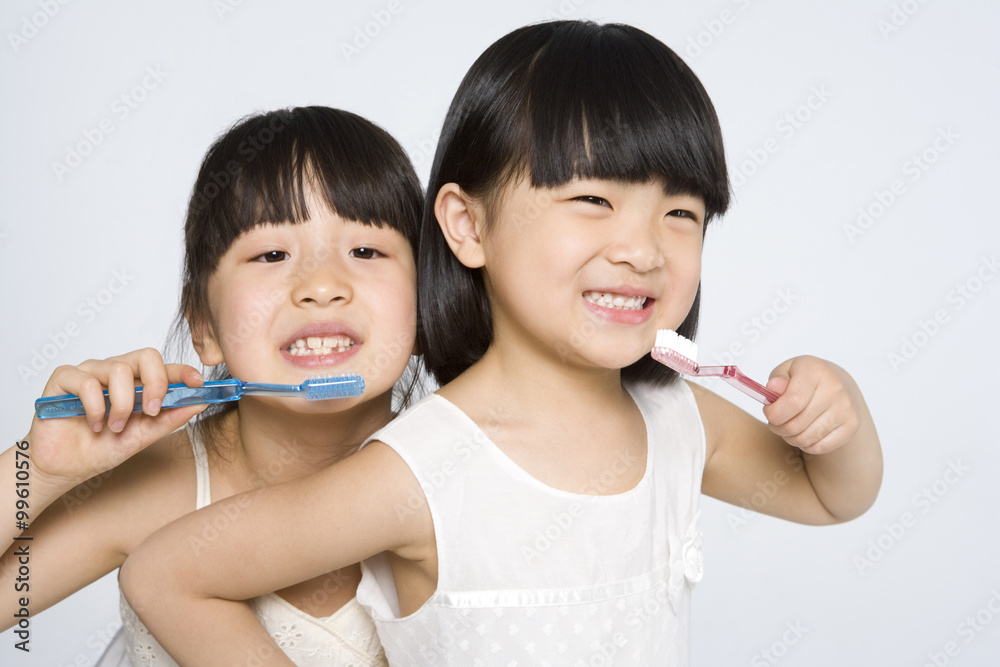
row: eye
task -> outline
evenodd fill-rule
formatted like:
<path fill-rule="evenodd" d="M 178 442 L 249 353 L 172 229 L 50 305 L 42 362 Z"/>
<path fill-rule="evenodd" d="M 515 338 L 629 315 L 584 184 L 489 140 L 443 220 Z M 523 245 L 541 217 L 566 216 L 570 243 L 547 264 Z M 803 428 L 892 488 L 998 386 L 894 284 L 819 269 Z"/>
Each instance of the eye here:
<path fill-rule="evenodd" d="M 349 253 L 351 257 L 368 260 L 369 259 L 374 259 L 378 257 L 384 257 L 385 255 L 377 250 L 369 247 L 359 247 L 352 249 Z"/>
<path fill-rule="evenodd" d="M 676 209 L 671 211 L 666 215 L 669 217 L 678 217 L 687 218 L 692 220 L 696 222 L 700 222 L 698 216 L 693 212 L 688 210 L 680 209 Z"/>
<path fill-rule="evenodd" d="M 280 262 L 288 259 L 289 255 L 287 252 L 279 250 L 273 250 L 264 253 L 253 258 L 252 261 L 256 261 L 270 263 Z"/>
<path fill-rule="evenodd" d="M 590 195 L 581 195 L 583 196 L 574 197 L 573 200 L 611 208 L 610 202 L 602 197 Z"/>

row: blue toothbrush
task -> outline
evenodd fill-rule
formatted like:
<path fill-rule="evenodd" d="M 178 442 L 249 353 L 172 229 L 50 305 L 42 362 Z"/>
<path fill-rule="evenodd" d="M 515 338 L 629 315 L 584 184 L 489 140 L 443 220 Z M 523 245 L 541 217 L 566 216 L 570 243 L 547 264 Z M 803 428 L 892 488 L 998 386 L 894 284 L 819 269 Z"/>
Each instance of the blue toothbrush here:
<path fill-rule="evenodd" d="M 305 398 L 309 400 L 322 400 L 360 396 L 366 387 L 363 378 L 357 375 L 343 375 L 338 377 L 310 379 L 298 385 L 273 384 L 245 382 L 235 378 L 225 380 L 205 382 L 202 386 L 193 388 L 183 384 L 170 384 L 162 402 L 161 408 L 172 408 L 200 404 L 209 404 L 234 401 L 246 395 L 262 395 Z M 79 396 L 68 394 L 59 396 L 39 398 L 35 402 L 35 415 L 42 419 L 86 415 Z M 136 387 L 133 411 L 141 411 L 143 387 Z M 104 390 L 106 413 L 111 409 L 108 391 Z"/>

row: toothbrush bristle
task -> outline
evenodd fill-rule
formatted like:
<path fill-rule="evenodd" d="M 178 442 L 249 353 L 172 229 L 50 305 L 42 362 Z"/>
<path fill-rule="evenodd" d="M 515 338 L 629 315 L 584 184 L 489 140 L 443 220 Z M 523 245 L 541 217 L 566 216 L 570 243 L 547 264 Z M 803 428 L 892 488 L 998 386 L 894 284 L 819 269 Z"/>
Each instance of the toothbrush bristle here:
<path fill-rule="evenodd" d="M 655 344 L 652 353 L 652 357 L 670 368 L 682 374 L 691 374 L 697 371 L 697 344 L 669 329 L 662 329 L 657 332 Z"/>
<path fill-rule="evenodd" d="M 309 379 L 304 383 L 308 389 L 307 400 L 324 400 L 336 398 L 356 397 L 362 395 L 365 385 L 363 378 L 358 375 L 344 375 L 334 377 Z"/>

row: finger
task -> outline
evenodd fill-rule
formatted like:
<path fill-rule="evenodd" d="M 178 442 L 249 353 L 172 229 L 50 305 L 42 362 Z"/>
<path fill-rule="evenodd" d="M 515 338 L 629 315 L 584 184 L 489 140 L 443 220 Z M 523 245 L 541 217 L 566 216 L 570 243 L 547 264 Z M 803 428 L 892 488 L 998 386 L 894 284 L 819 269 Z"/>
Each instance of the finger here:
<path fill-rule="evenodd" d="M 788 423 L 789 432 L 782 436 L 788 444 L 810 452 L 810 447 L 821 441 L 831 433 L 841 427 L 842 423 L 838 420 L 837 413 L 831 410 L 826 410 L 814 416 L 810 415 L 800 422 L 796 419 Z"/>
<path fill-rule="evenodd" d="M 105 382 L 109 373 L 116 364 L 126 364 L 132 371 L 134 377 L 139 379 L 141 367 L 144 362 L 148 363 L 150 359 L 157 360 L 162 364 L 162 359 L 158 351 L 153 348 L 143 348 L 120 355 L 113 356 L 103 360 L 97 360 L 91 359 L 79 364 L 79 368 L 94 375 Z"/>
<path fill-rule="evenodd" d="M 77 365 L 76 368 L 96 376 L 106 376 L 106 367 L 108 363 L 108 360 L 96 359 L 88 359 Z"/>
<path fill-rule="evenodd" d="M 168 364 L 163 367 L 167 384 L 165 385 L 164 394 L 169 387 L 169 385 L 174 383 L 183 384 L 189 387 L 199 387 L 204 383 L 204 379 L 199 371 L 191 366 L 184 364 Z M 157 414 L 162 405 L 162 401 L 156 404 Z"/>
<path fill-rule="evenodd" d="M 108 426 L 115 433 L 121 433 L 134 409 L 136 383 L 135 372 L 131 365 L 123 361 L 117 361 L 109 363 L 107 385 L 111 404 L 108 414 Z"/>
<path fill-rule="evenodd" d="M 851 435 L 851 431 L 848 424 L 842 424 L 831 430 L 827 433 L 807 446 L 800 448 L 805 452 L 816 455 L 826 454 L 839 448 L 849 440 Z"/>
<path fill-rule="evenodd" d="M 780 382 L 787 382 L 778 400 L 764 408 L 764 413 L 770 425 L 774 427 L 785 427 L 794 420 L 802 420 L 808 416 L 807 410 L 815 391 L 816 385 L 814 380 L 792 375 L 788 380 L 773 380 L 777 386 Z M 798 427 L 793 425 L 788 428 L 801 430 L 801 422 Z M 788 434 L 784 431 L 778 435 Z M 769 385 L 773 381 L 769 379 Z"/>
<path fill-rule="evenodd" d="M 63 365 L 56 368 L 45 384 L 41 396 L 46 397 L 70 394 L 80 395 L 78 389 L 81 381 L 89 375 L 76 366 Z"/>
<path fill-rule="evenodd" d="M 146 348 L 135 353 L 135 360 L 137 365 L 139 381 L 143 387 L 142 399 L 143 411 L 150 416 L 154 416 L 159 413 L 163 398 L 169 385 L 167 369 L 159 352 L 152 348 Z"/>
<path fill-rule="evenodd" d="M 779 395 L 784 394 L 789 383 L 789 378 L 782 376 L 770 377 L 765 386 L 768 389 Z"/>
<path fill-rule="evenodd" d="M 77 367 L 68 365 L 57 367 L 49 378 L 42 392 L 42 397 L 47 397 L 70 394 L 80 395 L 80 386 L 90 375 Z"/>
<path fill-rule="evenodd" d="M 802 390 L 803 394 L 809 391 L 807 396 L 789 395 L 790 400 L 797 403 L 800 401 L 805 403 L 798 411 L 779 424 L 769 424 L 773 432 L 786 439 L 800 437 L 809 429 L 811 425 L 817 422 L 828 409 L 829 403 L 816 393 L 815 388 L 810 386 L 808 390 Z"/>
<path fill-rule="evenodd" d="M 163 420 L 156 423 L 166 429 L 163 435 L 166 435 L 182 427 L 194 417 L 202 412 L 209 407 L 206 403 L 197 405 L 188 406 L 166 410 L 163 415 L 160 415 L 156 418 Z"/>
<path fill-rule="evenodd" d="M 774 369 L 771 372 L 769 376 L 769 383 L 771 379 L 780 378 L 788 379 L 790 375 L 791 369 L 795 360 L 794 358 L 785 361 L 780 364 Z"/>
<path fill-rule="evenodd" d="M 186 364 L 166 364 L 168 380 L 172 383 L 181 382 L 190 387 L 196 387 L 200 386 L 204 383 L 204 379 L 202 375 L 198 370 L 191 366 Z"/>
<path fill-rule="evenodd" d="M 784 423 L 800 412 L 803 406 L 799 392 L 789 393 L 792 369 L 795 359 L 789 359 L 782 363 L 770 372 L 769 378 L 765 386 L 779 395 L 779 399 L 764 408 L 764 413 L 770 424 L 779 425 Z"/>
<path fill-rule="evenodd" d="M 77 394 L 84 408 L 86 420 L 94 432 L 100 432 L 103 428 L 107 410 L 105 401 L 104 386 L 101 381 L 92 375 L 78 369 L 73 369 L 76 371 L 66 387 L 68 393 Z"/>
<path fill-rule="evenodd" d="M 84 416 L 91 429 L 95 432 L 100 432 L 103 428 L 106 415 L 106 407 L 104 395 L 104 385 L 100 379 L 78 367 L 70 366 L 61 366 L 56 369 L 50 377 L 43 392 L 43 397 L 59 396 L 67 394 L 71 394 L 78 397 L 84 410 Z"/>

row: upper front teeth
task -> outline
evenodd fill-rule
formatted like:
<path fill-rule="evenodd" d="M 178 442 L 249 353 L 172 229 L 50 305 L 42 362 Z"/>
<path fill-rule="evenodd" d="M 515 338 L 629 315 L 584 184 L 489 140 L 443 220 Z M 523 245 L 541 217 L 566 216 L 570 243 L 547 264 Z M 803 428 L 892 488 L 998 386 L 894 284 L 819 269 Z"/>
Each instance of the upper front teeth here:
<path fill-rule="evenodd" d="M 323 337 L 309 337 L 302 339 L 298 339 L 288 347 L 288 352 L 294 356 L 315 355 L 322 355 L 345 351 L 353 346 L 354 342 L 350 337 L 343 335 Z"/>
<path fill-rule="evenodd" d="M 609 308 L 632 310 L 637 310 L 643 308 L 647 297 L 627 297 L 623 295 L 611 293 L 591 291 L 584 293 L 585 298 L 594 304 Z"/>

